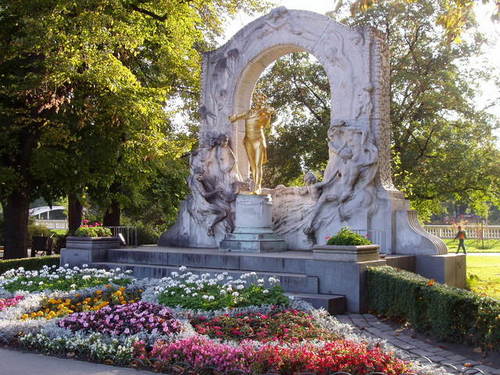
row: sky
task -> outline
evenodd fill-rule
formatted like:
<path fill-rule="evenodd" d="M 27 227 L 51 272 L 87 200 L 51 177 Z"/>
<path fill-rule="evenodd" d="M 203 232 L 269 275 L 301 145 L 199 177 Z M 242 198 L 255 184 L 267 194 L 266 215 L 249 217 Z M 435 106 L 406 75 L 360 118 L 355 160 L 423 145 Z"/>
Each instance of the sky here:
<path fill-rule="evenodd" d="M 475 9 L 480 31 L 486 34 L 490 40 L 490 44 L 484 49 L 485 55 L 471 62 L 473 64 L 482 64 L 486 60 L 493 64 L 500 75 L 500 23 L 493 23 L 490 18 L 494 4 L 490 3 L 485 5 L 478 1 Z M 300 9 L 312 11 L 323 14 L 333 10 L 336 0 L 274 0 L 276 7 L 280 6 L 284 6 L 290 9 Z M 226 32 L 223 40 L 221 40 L 221 45 L 231 38 L 238 30 L 261 15 L 250 16 L 241 12 L 233 20 L 229 22 L 225 28 Z M 500 98 L 500 94 L 494 84 L 490 83 L 483 83 L 480 85 L 481 95 L 474 100 L 479 107 L 483 109 L 492 97 Z M 487 111 L 500 118 L 500 100 L 497 100 L 496 104 Z M 497 145 L 500 149 L 500 128 L 495 133 L 497 137 Z"/>

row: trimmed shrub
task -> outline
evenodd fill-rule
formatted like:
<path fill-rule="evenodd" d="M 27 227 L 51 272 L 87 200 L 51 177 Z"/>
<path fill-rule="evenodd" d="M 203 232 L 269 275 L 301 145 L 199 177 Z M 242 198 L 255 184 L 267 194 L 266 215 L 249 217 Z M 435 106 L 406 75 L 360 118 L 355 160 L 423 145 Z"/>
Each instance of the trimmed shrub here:
<path fill-rule="evenodd" d="M 55 255 L 53 256 L 47 256 L 27 258 L 14 259 L 4 260 L 0 260 L 0 275 L 7 271 L 11 269 L 22 267 L 26 270 L 37 270 L 41 269 L 45 265 L 50 266 L 55 265 L 59 265 L 60 261 L 60 255 Z"/>
<path fill-rule="evenodd" d="M 347 227 L 343 227 L 336 235 L 328 239 L 327 245 L 335 245 L 352 246 L 369 245 L 373 243 L 362 235 L 352 231 Z"/>
<path fill-rule="evenodd" d="M 368 301 L 370 310 L 389 317 L 407 320 L 417 331 L 429 333 L 441 340 L 480 346 L 486 350 L 494 350 L 500 348 L 500 302 L 492 298 L 481 296 L 466 290 L 447 286 L 413 273 L 385 266 L 383 267 L 369 268 L 367 274 Z"/>

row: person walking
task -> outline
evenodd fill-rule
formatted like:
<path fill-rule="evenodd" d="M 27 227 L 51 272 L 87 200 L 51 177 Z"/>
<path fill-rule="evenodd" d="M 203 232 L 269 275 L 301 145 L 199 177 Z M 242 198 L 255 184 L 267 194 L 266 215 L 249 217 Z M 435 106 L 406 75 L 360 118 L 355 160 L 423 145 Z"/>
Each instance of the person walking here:
<path fill-rule="evenodd" d="M 466 233 L 464 229 L 463 231 L 461 226 L 458 226 L 458 231 L 455 237 L 455 239 L 458 239 L 459 241 L 458 247 L 456 253 L 458 254 L 461 248 L 463 249 L 464 254 L 466 254 L 466 250 L 465 246 L 464 241 L 466 238 Z"/>

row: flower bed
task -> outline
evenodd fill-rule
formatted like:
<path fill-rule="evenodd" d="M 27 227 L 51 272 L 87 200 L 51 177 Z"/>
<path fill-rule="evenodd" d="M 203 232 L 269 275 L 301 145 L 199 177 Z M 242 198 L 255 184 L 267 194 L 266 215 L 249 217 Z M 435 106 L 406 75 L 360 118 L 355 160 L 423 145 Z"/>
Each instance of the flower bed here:
<path fill-rule="evenodd" d="M 144 362 L 148 362 L 157 370 L 169 372 L 175 364 L 181 363 L 198 373 L 210 369 L 221 374 L 227 374 L 235 371 L 239 371 L 245 374 L 261 374 L 275 372 L 282 374 L 290 374 L 298 372 L 313 372 L 319 374 L 327 374 L 340 371 L 363 375 L 375 372 L 382 372 L 389 375 L 402 374 L 412 369 L 410 364 L 395 357 L 393 353 L 384 352 L 378 347 L 371 348 L 365 343 L 355 343 L 351 341 L 341 340 L 326 342 L 320 345 L 307 344 L 291 346 L 282 346 L 271 344 L 263 346 L 256 345 L 250 342 L 244 342 L 238 346 L 213 341 L 203 337 L 196 336 L 174 342 L 157 341 L 151 351 L 147 350 L 145 343 L 141 341 L 134 344 L 134 356 Z"/>
<path fill-rule="evenodd" d="M 21 296 L 14 296 L 16 297 L 8 298 L 0 298 L 0 311 L 1 311 L 9 307 L 17 305 L 19 301 L 23 299 L 25 297 Z"/>
<path fill-rule="evenodd" d="M 108 270 L 89 268 L 85 267 L 81 268 L 75 267 L 71 268 L 67 267 L 44 266 L 40 271 L 27 271 L 22 268 L 10 270 L 4 273 L 0 278 L 0 293 L 2 289 L 8 292 L 13 293 L 18 291 L 37 292 L 45 290 L 59 290 L 64 291 L 88 288 L 105 284 L 112 283 L 123 286 L 131 283 L 131 278 L 124 272 L 119 269 L 113 270 Z"/>
<path fill-rule="evenodd" d="M 172 372 L 187 369 L 192 373 L 213 373 L 228 375 L 238 370 L 243 374 L 251 374 L 307 372 L 323 374 L 340 370 L 362 375 L 379 371 L 391 375 L 400 375 L 404 373 L 430 374 L 434 371 L 403 361 L 382 342 L 353 334 L 351 327 L 340 323 L 324 311 L 316 310 L 304 302 L 286 297 L 276 279 L 258 279 L 256 274 L 248 274 L 234 279 L 226 273 L 217 275 L 195 275 L 181 268 L 181 273 L 174 272 L 166 279 L 137 280 L 116 271 L 109 278 L 108 271 L 92 270 L 45 269 L 38 273 L 30 274 L 12 271 L 1 277 L 3 287 L 15 281 L 19 284 L 41 277 L 47 277 L 48 289 L 30 292 L 11 289 L 0 291 L 9 296 L 1 300 L 0 321 L 0 342 L 47 353 L 107 363 Z M 52 273 L 70 277 L 73 281 L 86 275 L 100 279 L 100 283 L 119 280 L 126 285 L 121 286 L 113 284 L 95 286 L 92 282 L 77 290 L 50 290 L 61 285 L 50 282 Z"/>
<path fill-rule="evenodd" d="M 200 276 L 189 272 L 179 274 L 175 273 L 170 277 L 161 279 L 161 286 L 157 288 L 158 302 L 166 306 L 179 307 L 195 310 L 216 310 L 226 308 L 269 305 L 287 305 L 290 300 L 284 295 L 282 287 L 278 285 L 279 280 L 272 277 L 268 278 L 266 285 L 266 280 L 257 278 L 255 273 L 244 274 L 236 280 L 226 272 L 213 277 L 207 273 Z M 181 272 L 186 270 L 181 267 Z"/>
<path fill-rule="evenodd" d="M 292 309 L 286 310 L 274 309 L 269 314 L 255 313 L 241 313 L 234 316 L 227 314 L 208 319 L 202 315 L 191 320 L 191 323 L 197 332 L 201 334 L 207 335 L 212 338 L 217 338 L 227 340 L 234 340 L 239 342 L 243 340 L 254 340 L 262 342 L 275 341 L 297 342 L 307 340 L 332 340 L 338 337 L 335 334 L 319 326 L 310 313 L 305 312 Z"/>
<path fill-rule="evenodd" d="M 117 288 L 110 285 L 105 285 L 104 288 L 96 291 L 90 296 L 86 297 L 77 292 L 73 298 L 56 298 L 52 297 L 44 299 L 40 308 L 35 311 L 23 314 L 21 319 L 34 319 L 38 318 L 51 319 L 78 312 L 95 311 L 99 310 L 109 305 L 121 305 L 129 303 L 133 303 L 139 300 L 141 296 L 141 290 L 130 289 L 128 290 L 124 287 Z"/>
<path fill-rule="evenodd" d="M 84 312 L 73 314 L 59 321 L 58 326 L 69 329 L 72 331 L 84 330 L 82 331 L 94 331 L 112 335 L 130 335 L 142 332 L 153 333 L 159 333 L 168 335 L 180 332 L 181 328 L 180 322 L 174 318 L 170 310 L 161 306 L 142 302 L 131 303 L 131 304 L 111 306 L 107 306 L 97 311 Z"/>

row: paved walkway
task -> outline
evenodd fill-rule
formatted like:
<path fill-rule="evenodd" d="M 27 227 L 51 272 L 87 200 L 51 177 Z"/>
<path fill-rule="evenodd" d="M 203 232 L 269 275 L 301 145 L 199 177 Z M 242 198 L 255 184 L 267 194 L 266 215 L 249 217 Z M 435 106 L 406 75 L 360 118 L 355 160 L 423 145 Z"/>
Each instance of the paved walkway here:
<path fill-rule="evenodd" d="M 157 373 L 146 371 L 140 371 L 130 368 L 123 368 L 88 362 L 52 357 L 43 355 L 0 348 L 0 375 L 157 375 Z"/>
<path fill-rule="evenodd" d="M 418 338 L 412 330 L 401 328 L 395 328 L 370 314 L 344 314 L 335 317 L 342 322 L 350 324 L 356 327 L 360 332 L 366 335 L 386 340 L 390 344 L 406 353 L 409 359 L 417 359 L 429 363 L 432 361 L 437 366 L 444 367 L 447 372 L 454 373 L 460 373 L 465 372 L 471 375 L 475 373 L 472 369 L 478 369 L 488 375 L 500 375 L 500 368 L 496 368 L 484 365 L 484 361 L 470 359 L 452 350 L 445 349 L 446 346 L 428 342 Z"/>

